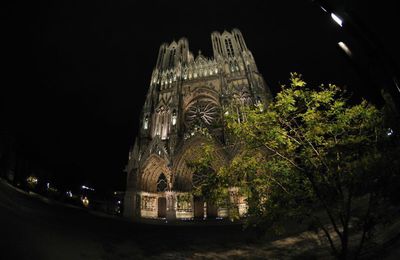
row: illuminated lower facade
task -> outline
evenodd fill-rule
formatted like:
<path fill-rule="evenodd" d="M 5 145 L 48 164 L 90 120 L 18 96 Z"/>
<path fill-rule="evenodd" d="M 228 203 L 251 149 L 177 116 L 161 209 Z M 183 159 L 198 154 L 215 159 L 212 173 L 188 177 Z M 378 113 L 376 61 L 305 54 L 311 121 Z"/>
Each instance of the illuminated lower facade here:
<path fill-rule="evenodd" d="M 133 219 L 147 218 L 158 219 L 186 219 L 227 218 L 233 211 L 241 216 L 246 215 L 247 207 L 245 197 L 239 195 L 238 190 L 234 187 L 230 188 L 226 199 L 232 207 L 217 206 L 201 197 L 193 196 L 191 192 L 195 186 L 199 184 L 205 176 L 200 176 L 191 170 L 186 163 L 198 158 L 201 147 L 211 142 L 216 148 L 214 154 L 213 170 L 225 164 L 240 153 L 240 149 L 233 145 L 224 128 L 224 114 L 235 113 L 239 116 L 238 120 L 245 120 L 241 112 L 244 107 L 254 105 L 264 108 L 270 97 L 269 90 L 257 68 L 253 57 L 246 45 L 240 31 L 235 29 L 230 32 L 213 32 L 211 36 L 214 54 L 212 58 L 206 58 L 200 52 L 195 59 L 189 49 L 187 39 L 183 38 L 176 42 L 161 44 L 156 66 L 153 71 L 148 92 L 141 116 L 140 129 L 134 144 L 129 153 L 129 160 L 126 167 L 127 177 L 127 188 L 124 201 L 124 216 Z"/>

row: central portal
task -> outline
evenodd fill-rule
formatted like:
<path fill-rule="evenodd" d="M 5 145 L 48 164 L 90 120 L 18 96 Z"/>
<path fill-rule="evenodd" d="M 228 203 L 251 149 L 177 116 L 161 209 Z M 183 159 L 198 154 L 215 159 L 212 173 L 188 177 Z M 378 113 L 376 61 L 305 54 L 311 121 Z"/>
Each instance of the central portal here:
<path fill-rule="evenodd" d="M 164 197 L 159 197 L 158 200 L 158 217 L 161 218 L 166 218 L 166 198 Z"/>

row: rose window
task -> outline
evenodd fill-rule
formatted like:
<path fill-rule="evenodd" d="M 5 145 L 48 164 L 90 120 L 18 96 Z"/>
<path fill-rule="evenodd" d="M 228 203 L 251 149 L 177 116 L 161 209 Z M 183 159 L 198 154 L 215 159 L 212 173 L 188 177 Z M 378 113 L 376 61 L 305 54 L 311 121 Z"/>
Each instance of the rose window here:
<path fill-rule="evenodd" d="M 192 123 L 197 124 L 201 124 L 210 125 L 214 122 L 215 122 L 218 117 L 219 111 L 218 107 L 214 103 L 210 102 L 198 101 L 196 103 L 189 107 L 189 108 L 186 113 L 186 121 L 190 126 Z"/>

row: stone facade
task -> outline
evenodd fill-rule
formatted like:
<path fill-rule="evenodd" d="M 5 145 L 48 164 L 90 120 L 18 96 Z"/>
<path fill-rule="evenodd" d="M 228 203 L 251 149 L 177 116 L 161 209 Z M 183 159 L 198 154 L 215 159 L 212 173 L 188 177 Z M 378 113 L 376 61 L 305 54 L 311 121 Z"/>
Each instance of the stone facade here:
<path fill-rule="evenodd" d="M 212 141 L 218 148 L 215 153 L 215 168 L 230 161 L 238 151 L 230 143 L 224 128 L 224 113 L 240 113 L 243 106 L 256 105 L 263 109 L 270 99 L 270 92 L 257 68 L 253 55 L 247 47 L 242 35 L 238 29 L 234 29 L 230 32 L 212 32 L 211 37 L 213 49 L 213 58 L 208 58 L 199 53 L 195 58 L 189 50 L 188 40 L 184 37 L 177 42 L 161 44 L 156 65 L 153 71 L 147 96 L 141 115 L 140 130 L 129 153 L 129 160 L 126 168 L 127 176 L 127 188 L 124 201 L 124 215 L 129 218 L 156 218 L 181 219 L 227 217 L 228 209 L 218 208 L 200 198 L 193 197 L 190 192 L 202 176 L 196 176 L 185 163 L 199 156 L 193 149 Z M 238 205 L 239 215 L 247 212 L 244 198 L 235 198 L 235 187 L 230 190 L 231 198 Z M 238 120 L 246 120 L 241 115 Z"/>

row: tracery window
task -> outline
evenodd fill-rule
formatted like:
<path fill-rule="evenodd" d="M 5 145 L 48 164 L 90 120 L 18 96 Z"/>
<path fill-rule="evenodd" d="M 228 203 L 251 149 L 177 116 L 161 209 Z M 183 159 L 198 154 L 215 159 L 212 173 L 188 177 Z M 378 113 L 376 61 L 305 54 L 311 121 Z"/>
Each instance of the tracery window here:
<path fill-rule="evenodd" d="M 218 116 L 219 110 L 215 103 L 204 101 L 199 101 L 199 99 L 196 103 L 190 106 L 186 113 L 186 122 L 189 124 L 195 123 L 196 124 L 200 124 L 210 125 L 214 122 L 215 122 Z"/>
<path fill-rule="evenodd" d="M 168 186 L 166 176 L 162 173 L 161 173 L 158 179 L 157 184 L 157 192 L 163 192 L 167 190 Z"/>
<path fill-rule="evenodd" d="M 168 107 L 162 106 L 161 106 L 157 109 L 156 110 L 155 117 L 153 125 L 154 129 L 153 134 L 161 137 L 162 141 L 168 138 L 169 127 L 170 121 L 170 115 Z"/>
<path fill-rule="evenodd" d="M 231 39 L 229 38 L 225 38 L 225 44 L 228 54 L 228 56 L 234 56 L 234 51 Z"/>

